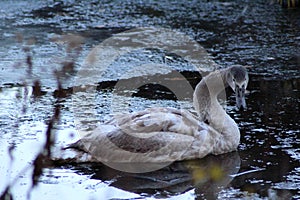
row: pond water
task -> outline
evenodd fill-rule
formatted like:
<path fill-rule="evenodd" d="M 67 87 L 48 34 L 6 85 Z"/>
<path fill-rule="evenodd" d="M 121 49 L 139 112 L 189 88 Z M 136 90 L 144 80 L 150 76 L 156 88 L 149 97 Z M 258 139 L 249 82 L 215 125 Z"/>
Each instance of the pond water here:
<path fill-rule="evenodd" d="M 300 111 L 299 104 L 300 98 L 300 58 L 299 54 L 300 38 L 300 10 L 286 10 L 271 1 L 241 1 L 237 3 L 229 1 L 191 1 L 184 3 L 180 1 L 137 1 L 64 1 L 55 1 L 5 1 L 0 3 L 0 39 L 0 158 L 0 195 L 9 186 L 14 199 L 52 199 L 56 198 L 73 199 L 300 199 L 300 131 L 299 127 Z M 65 154 L 61 147 L 77 140 L 80 136 L 77 131 L 88 131 L 94 128 L 98 123 L 110 119 L 113 113 L 141 110 L 148 107 L 165 106 L 187 109 L 193 112 L 191 95 L 191 91 L 183 87 L 187 81 L 193 88 L 207 72 L 235 64 L 249 65 L 250 80 L 247 97 L 247 110 L 237 111 L 234 107 L 234 98 L 231 91 L 227 91 L 227 104 L 225 108 L 238 124 L 241 131 L 241 142 L 237 152 L 190 161 L 176 162 L 160 170 L 140 174 L 122 172 L 100 164 L 91 163 L 79 164 L 65 162 L 54 166 L 44 168 L 36 186 L 31 191 L 33 167 L 32 163 L 42 149 L 46 140 L 47 124 L 54 115 L 56 105 L 60 105 L 60 118 L 53 130 L 55 141 L 53 151 L 61 156 Z M 68 69 L 66 63 L 61 80 L 63 89 L 57 91 L 57 81 L 54 69 L 59 70 L 66 61 L 75 63 L 74 68 Z M 180 98 L 163 86 L 169 82 L 177 86 L 185 98 Z M 35 79 L 40 81 L 41 91 L 33 87 Z M 83 84 L 91 85 L 92 91 L 80 89 Z M 136 89 L 123 87 L 130 83 L 136 83 Z M 97 67 L 92 66 L 88 62 L 95 62 Z M 32 57 L 32 67 L 28 59 Z M 135 27 L 153 27 L 140 29 Z M 61 91 L 65 95 L 58 97 Z M 117 87 L 121 92 L 115 93 Z M 200 60 L 194 56 L 200 55 Z M 67 37 L 61 35 L 72 34 Z"/>

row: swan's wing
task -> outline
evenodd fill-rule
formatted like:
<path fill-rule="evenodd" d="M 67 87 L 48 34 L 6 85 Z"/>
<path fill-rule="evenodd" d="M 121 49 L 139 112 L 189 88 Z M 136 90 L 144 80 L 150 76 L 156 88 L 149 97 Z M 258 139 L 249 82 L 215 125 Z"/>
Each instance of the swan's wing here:
<path fill-rule="evenodd" d="M 106 125 L 100 125 L 90 134 L 84 137 L 80 140 L 82 143 L 84 148 L 92 157 L 101 162 L 114 162 L 118 163 L 131 162 L 172 162 L 177 160 L 181 160 L 195 158 L 199 158 L 204 156 L 211 152 L 213 146 L 208 141 L 209 137 L 207 131 L 198 132 L 199 136 L 197 139 L 191 135 L 187 135 L 170 132 L 152 132 L 151 134 L 147 133 L 131 134 L 124 133 L 121 129 L 117 128 L 111 131 L 106 131 Z"/>
<path fill-rule="evenodd" d="M 134 133 L 142 133 L 165 132 L 172 132 L 180 134 L 188 135 L 192 135 L 196 132 L 207 129 L 205 125 L 197 120 L 197 117 L 189 112 L 184 110 L 180 110 L 172 108 L 150 108 L 145 110 L 133 113 L 117 115 L 113 118 L 115 119 L 109 123 L 118 126 L 123 132 L 131 134 Z"/>
<path fill-rule="evenodd" d="M 102 162 L 168 162 L 172 161 L 203 157 L 212 151 L 216 137 L 218 137 L 218 133 L 211 129 L 207 124 L 198 121 L 194 115 L 187 111 L 179 110 L 171 108 L 151 108 L 143 111 L 115 116 L 113 120 L 108 123 L 100 125 L 90 133 L 80 139 L 80 142 L 74 144 L 71 148 L 77 148 L 89 153 L 95 159 Z"/>

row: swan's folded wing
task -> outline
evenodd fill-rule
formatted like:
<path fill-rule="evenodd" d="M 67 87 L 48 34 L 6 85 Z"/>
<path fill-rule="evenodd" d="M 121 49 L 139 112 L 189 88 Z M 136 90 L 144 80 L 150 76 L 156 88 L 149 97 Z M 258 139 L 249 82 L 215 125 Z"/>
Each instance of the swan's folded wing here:
<path fill-rule="evenodd" d="M 197 120 L 196 116 L 187 111 L 170 108 L 150 108 L 145 110 L 133 113 L 119 115 L 115 116 L 113 121 L 110 123 L 117 125 L 123 132 L 128 133 L 143 133 L 164 132 L 171 132 L 188 135 L 192 135 L 196 132 L 206 129 L 204 125 Z"/>
<path fill-rule="evenodd" d="M 95 159 L 102 162 L 172 162 L 172 161 L 203 157 L 212 151 L 216 138 L 220 135 L 205 123 L 197 121 L 196 117 L 189 112 L 170 108 L 151 108 L 140 112 L 125 114 L 117 116 L 107 124 L 100 125 L 90 133 L 81 138 L 81 140 L 70 147 L 80 149 L 90 154 Z"/>
<path fill-rule="evenodd" d="M 150 134 L 148 133 L 140 133 L 138 138 L 135 134 L 127 134 L 119 129 L 115 129 L 114 131 L 108 132 L 104 131 L 105 126 L 100 126 L 94 130 L 93 134 L 83 138 L 81 140 L 85 146 L 85 148 L 89 153 L 93 157 L 102 162 L 172 162 L 177 160 L 181 160 L 193 157 L 193 158 L 198 157 L 195 155 L 199 152 L 196 148 L 191 152 L 191 146 L 194 146 L 195 142 L 195 138 L 188 135 L 179 134 L 172 132 L 154 132 Z"/>

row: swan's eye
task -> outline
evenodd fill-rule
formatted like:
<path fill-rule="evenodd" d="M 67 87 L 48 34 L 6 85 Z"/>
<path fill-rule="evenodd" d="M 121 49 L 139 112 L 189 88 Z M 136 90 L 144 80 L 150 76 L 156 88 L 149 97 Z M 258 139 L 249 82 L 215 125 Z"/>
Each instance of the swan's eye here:
<path fill-rule="evenodd" d="M 233 80 L 233 82 L 237 81 L 234 79 L 236 78 L 231 79 Z"/>

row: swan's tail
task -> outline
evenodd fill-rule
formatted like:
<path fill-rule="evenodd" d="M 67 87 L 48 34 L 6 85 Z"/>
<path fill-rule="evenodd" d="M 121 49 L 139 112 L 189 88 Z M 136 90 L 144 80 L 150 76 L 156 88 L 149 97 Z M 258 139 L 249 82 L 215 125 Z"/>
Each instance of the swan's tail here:
<path fill-rule="evenodd" d="M 88 153 L 85 149 L 83 142 L 80 140 L 77 141 L 77 142 L 70 144 L 65 147 L 62 148 L 62 150 L 72 149 L 78 151 L 82 151 L 86 153 Z"/>
<path fill-rule="evenodd" d="M 80 141 L 82 140 L 78 140 L 78 141 L 67 146 L 62 148 L 53 150 L 52 156 L 52 160 L 59 165 L 69 164 L 74 163 L 78 163 L 95 162 L 99 162 L 90 155 L 85 149 L 83 142 Z"/>

